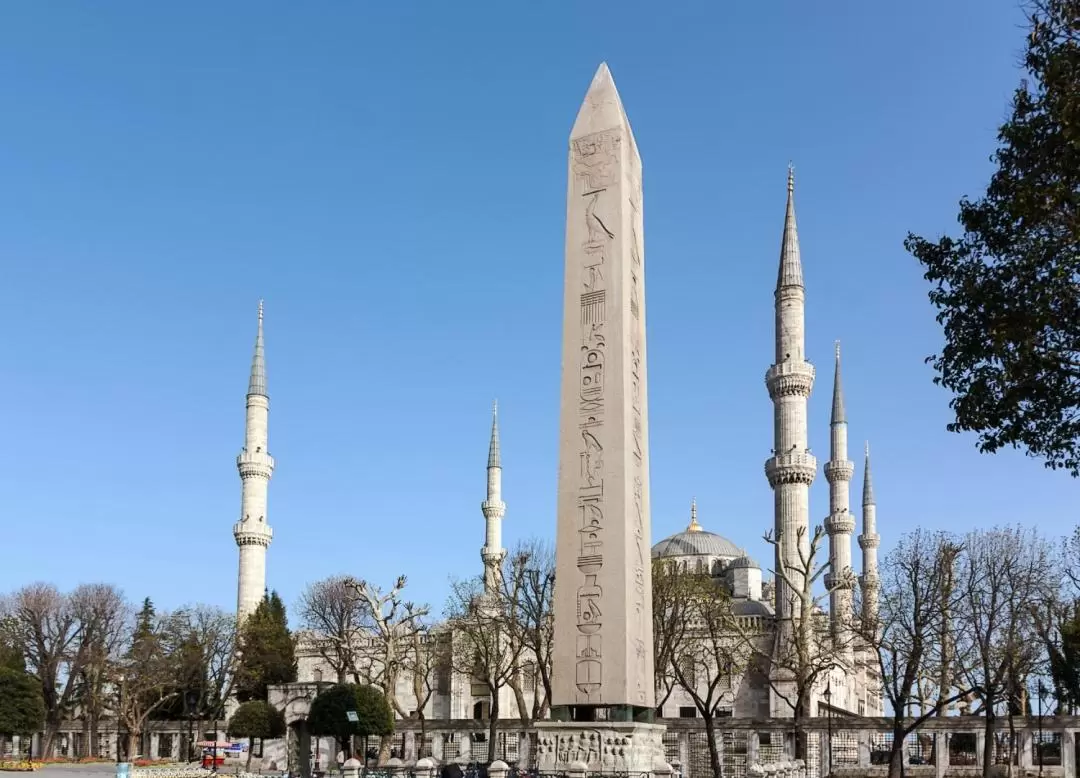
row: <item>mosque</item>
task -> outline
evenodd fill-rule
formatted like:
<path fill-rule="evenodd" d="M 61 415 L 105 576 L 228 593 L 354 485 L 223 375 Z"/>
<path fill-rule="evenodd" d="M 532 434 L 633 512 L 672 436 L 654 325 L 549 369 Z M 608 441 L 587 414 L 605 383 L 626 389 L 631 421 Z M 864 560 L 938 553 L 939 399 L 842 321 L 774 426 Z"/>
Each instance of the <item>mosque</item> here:
<path fill-rule="evenodd" d="M 829 609 L 816 608 L 822 639 L 836 643 L 836 664 L 817 684 L 809 702 L 810 714 L 884 715 L 877 660 L 852 634 L 854 586 L 862 587 L 863 618 L 876 610 L 878 587 L 875 506 L 867 447 L 862 492 L 861 576 L 852 572 L 852 537 L 856 524 L 849 500 L 854 465 L 847 457 L 847 428 L 839 350 L 837 345 L 830 425 L 831 453 L 823 469 L 830 488 L 829 514 L 825 520 L 830 568 L 824 579 Z M 774 441 L 763 469 L 774 492 L 773 528 L 777 539 L 773 570 L 807 550 L 810 529 L 809 488 L 817 473 L 817 462 L 807 446 L 807 402 L 816 376 L 813 366 L 805 360 L 805 291 L 794 207 L 794 178 L 789 170 L 785 219 L 776 289 L 776 355 L 764 381 L 774 406 Z M 706 573 L 731 596 L 735 617 L 760 628 L 763 651 L 768 651 L 778 626 L 792 613 L 794 598 L 785 581 L 764 577 L 761 565 L 724 536 L 706 530 L 698 521 L 696 505 L 691 503 L 688 528 L 654 543 L 652 557 L 681 571 Z M 239 549 L 238 614 L 242 618 L 253 611 L 266 588 L 266 551 L 274 536 L 267 520 L 267 491 L 275 464 L 267 448 L 269 398 L 266 378 L 262 304 L 247 396 L 245 446 L 236 460 L 242 483 L 242 514 L 233 531 Z M 752 718 L 790 718 L 793 710 L 776 679 L 750 670 L 728 680 L 730 693 L 716 710 L 717 715 Z M 481 506 L 486 528 L 480 555 L 485 586 L 493 586 L 507 552 L 502 546 L 501 523 L 507 507 L 502 499 L 498 415 L 493 419 L 487 464 L 487 495 Z M 484 719 L 491 709 L 486 689 L 471 678 L 444 667 L 433 694 L 422 703 L 426 720 Z M 302 720 L 318 684 L 336 679 L 317 650 L 318 635 L 300 635 L 298 683 L 275 688 L 271 701 L 285 708 L 288 721 Z M 528 666 L 535 658 L 525 660 L 521 695 L 506 687 L 499 708 L 504 718 L 517 719 L 520 698 L 530 709 L 539 684 Z M 659 718 L 692 718 L 698 715 L 687 689 L 676 688 L 657 693 Z M 416 716 L 412 680 L 404 671 L 399 679 L 397 710 Z"/>

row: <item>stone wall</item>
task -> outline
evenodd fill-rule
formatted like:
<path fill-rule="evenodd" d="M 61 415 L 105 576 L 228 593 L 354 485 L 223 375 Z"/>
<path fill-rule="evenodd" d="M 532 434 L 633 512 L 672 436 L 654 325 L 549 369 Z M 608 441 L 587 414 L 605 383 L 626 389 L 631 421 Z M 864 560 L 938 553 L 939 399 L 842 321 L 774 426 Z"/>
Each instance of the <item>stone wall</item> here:
<path fill-rule="evenodd" d="M 790 720 L 730 718 L 717 721 L 717 740 L 725 778 L 749 778 L 761 771 L 762 776 L 804 778 L 886 776 L 888 755 L 892 744 L 892 727 L 889 718 L 821 717 L 807 720 L 808 747 L 800 773 L 793 773 L 794 739 Z M 494 750 L 487 741 L 487 721 L 467 719 L 439 720 L 423 724 L 416 719 L 399 721 L 392 742 L 393 753 L 407 765 L 427 756 L 439 762 L 484 763 L 496 758 L 523 769 L 535 764 L 536 732 L 515 720 L 503 719 Z M 998 720 L 994 740 L 994 761 L 1004 766 L 1012 761 L 1014 776 L 1039 774 L 1040 755 L 1044 778 L 1080 778 L 1077 770 L 1080 717 L 1043 717 L 1041 722 L 1035 717 L 1013 719 L 1014 739 L 1007 719 Z M 930 719 L 906 740 L 905 774 L 916 778 L 968 778 L 982 773 L 983 718 L 971 716 Z M 338 745 L 328 738 L 316 738 L 305 732 L 306 722 L 292 721 L 288 738 L 256 746 L 252 770 L 289 769 L 304 776 L 315 766 L 320 771 L 338 768 Z M 664 756 L 682 778 L 710 778 L 707 738 L 702 719 L 665 719 Z M 188 722 L 151 722 L 142 739 L 141 757 L 182 759 L 187 740 Z M 84 740 L 81 722 L 71 722 L 61 730 L 59 753 L 68 756 L 88 756 L 77 749 Z M 99 733 L 104 757 L 115 758 L 115 728 L 110 723 Z M 192 728 L 198 741 L 214 728 L 212 722 L 195 722 Z M 376 737 L 355 745 L 361 755 L 377 748 Z M 25 753 L 25 742 L 7 740 L 4 748 Z M 301 742 L 317 760 L 299 759 Z M 225 772 L 233 772 L 231 761 Z"/>

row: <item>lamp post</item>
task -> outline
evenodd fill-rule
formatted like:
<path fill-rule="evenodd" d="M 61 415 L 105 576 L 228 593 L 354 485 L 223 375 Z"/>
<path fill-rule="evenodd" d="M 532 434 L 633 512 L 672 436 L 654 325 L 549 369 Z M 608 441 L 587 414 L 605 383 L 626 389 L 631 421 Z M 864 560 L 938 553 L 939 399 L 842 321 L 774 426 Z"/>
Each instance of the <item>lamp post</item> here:
<path fill-rule="evenodd" d="M 116 774 L 117 778 L 127 778 L 129 766 L 122 756 L 121 724 L 123 700 L 123 691 L 124 677 L 122 673 L 117 676 L 117 701 L 116 720 L 117 724 L 116 745 Z"/>
<path fill-rule="evenodd" d="M 833 770 L 832 765 L 833 754 L 832 753 L 832 736 L 831 715 L 832 711 L 831 702 L 831 679 L 830 677 L 823 695 L 825 699 L 827 707 L 827 732 L 828 762 L 827 760 L 828 770 L 828 778 L 831 778 Z"/>
<path fill-rule="evenodd" d="M 1039 741 L 1037 745 L 1038 751 L 1039 776 L 1042 777 L 1043 773 L 1043 764 L 1044 760 L 1043 753 L 1043 701 L 1046 693 L 1046 689 L 1041 678 L 1037 681 L 1038 713 L 1038 723 Z"/>
<path fill-rule="evenodd" d="M 188 691 L 185 696 L 185 700 L 187 709 L 189 726 L 188 735 L 186 761 L 191 761 L 195 752 L 194 745 L 194 733 L 193 724 L 195 711 L 198 701 L 198 694 L 193 691 Z"/>
<path fill-rule="evenodd" d="M 218 737 L 217 718 L 217 710 L 214 713 L 214 721 L 212 749 L 212 756 L 211 773 L 217 773 L 217 741 Z"/>

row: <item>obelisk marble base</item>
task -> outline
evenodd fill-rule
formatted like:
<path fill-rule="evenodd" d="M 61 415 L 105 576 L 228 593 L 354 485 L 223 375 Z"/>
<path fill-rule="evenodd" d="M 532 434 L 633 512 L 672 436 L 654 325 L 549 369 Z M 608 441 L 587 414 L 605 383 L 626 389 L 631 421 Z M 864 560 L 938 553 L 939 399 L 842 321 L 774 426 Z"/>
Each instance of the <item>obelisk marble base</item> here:
<path fill-rule="evenodd" d="M 540 721 L 536 723 L 537 735 L 537 768 L 542 773 L 563 773 L 580 772 L 583 764 L 586 773 L 626 774 L 652 773 L 657 766 L 665 765 L 663 742 L 664 724 L 602 721 L 592 722 L 572 722 Z"/>

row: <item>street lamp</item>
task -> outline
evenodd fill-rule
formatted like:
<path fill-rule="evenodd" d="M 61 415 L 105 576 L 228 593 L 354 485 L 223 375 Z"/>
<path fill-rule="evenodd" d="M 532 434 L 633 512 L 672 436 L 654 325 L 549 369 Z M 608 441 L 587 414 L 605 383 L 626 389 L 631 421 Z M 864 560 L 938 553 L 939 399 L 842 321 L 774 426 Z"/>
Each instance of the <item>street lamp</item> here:
<path fill-rule="evenodd" d="M 1038 729 L 1039 733 L 1038 754 L 1039 774 L 1040 778 L 1043 774 L 1043 764 L 1044 760 L 1043 753 L 1044 744 L 1043 737 L 1043 703 L 1047 690 L 1041 678 L 1037 681 L 1038 713 Z"/>
<path fill-rule="evenodd" d="M 185 700 L 188 714 L 189 727 L 188 736 L 186 761 L 191 761 L 195 752 L 194 745 L 194 737 L 193 722 L 199 695 L 194 691 L 188 691 L 185 696 Z"/>
<path fill-rule="evenodd" d="M 117 778 L 126 778 L 128 771 L 128 765 L 123 760 L 121 752 L 121 721 L 123 701 L 123 689 L 124 677 L 122 673 L 117 676 L 117 699 L 116 722 L 117 727 L 116 740 L 116 772 Z"/>
<path fill-rule="evenodd" d="M 827 728 L 828 736 L 827 740 L 828 750 L 828 776 L 831 778 L 833 770 L 832 765 L 833 752 L 832 745 L 832 735 L 831 716 L 832 712 L 831 699 L 832 694 L 831 689 L 831 679 L 830 677 L 823 695 L 825 699 L 827 707 Z"/>

